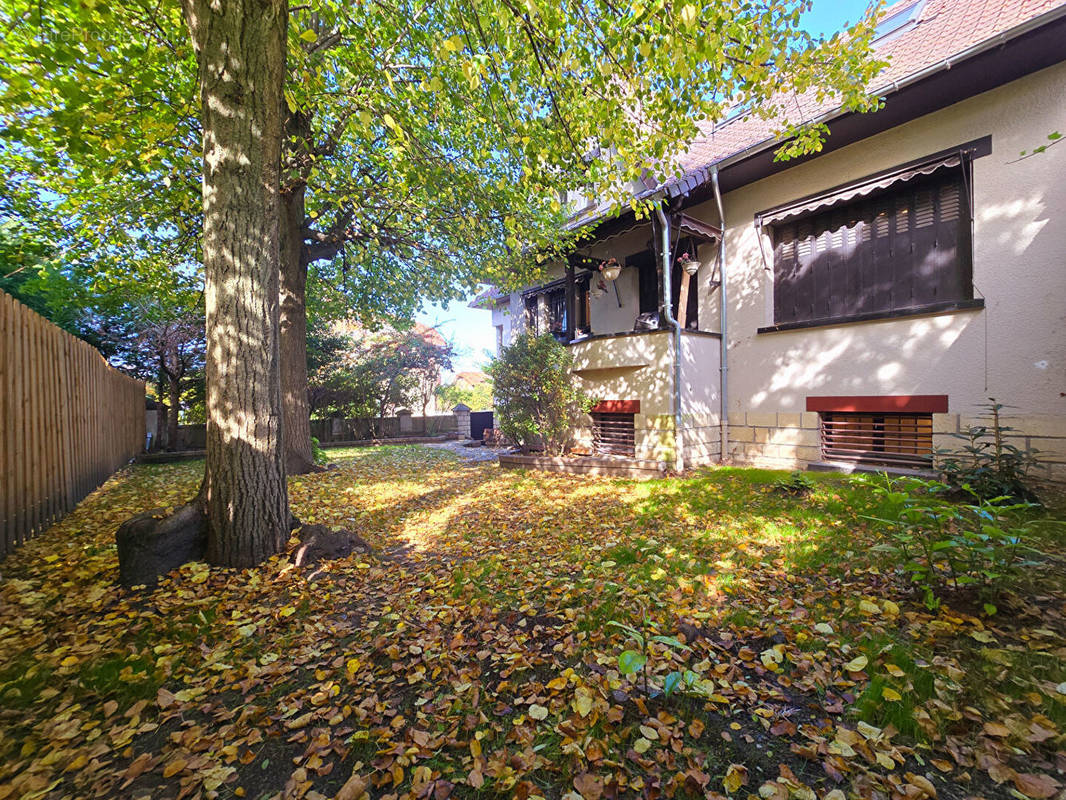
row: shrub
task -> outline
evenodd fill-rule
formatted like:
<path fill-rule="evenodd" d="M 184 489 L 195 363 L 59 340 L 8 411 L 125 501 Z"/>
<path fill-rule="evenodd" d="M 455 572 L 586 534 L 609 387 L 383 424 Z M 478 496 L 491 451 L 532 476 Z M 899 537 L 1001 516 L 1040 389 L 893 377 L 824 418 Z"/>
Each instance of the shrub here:
<path fill-rule="evenodd" d="M 1037 463 L 1036 450 L 1019 448 L 1005 439 L 1005 435 L 1015 429 L 1001 423 L 1000 412 L 1003 406 L 990 397 L 990 402 L 984 405 L 990 417 L 990 425 L 970 425 L 965 431 L 952 435 L 967 442 L 960 452 L 938 452 L 940 469 L 943 481 L 952 493 L 971 497 L 979 501 L 991 501 L 998 497 L 1007 502 L 1036 502 L 1037 498 L 1029 486 L 1030 472 Z"/>
<path fill-rule="evenodd" d="M 976 586 L 982 595 L 992 597 L 1000 593 L 1005 583 L 1023 566 L 1034 564 L 1028 557 L 1039 552 L 1025 544 L 1034 522 L 1025 518 L 1025 512 L 1035 507 L 1029 503 L 1004 504 L 1005 498 L 980 499 L 970 504 L 946 503 L 928 495 L 922 496 L 908 489 L 917 488 L 906 481 L 893 485 L 886 477 L 886 485 L 875 488 L 881 499 L 880 515 L 866 517 L 879 525 L 883 537 L 873 550 L 890 554 L 896 567 L 903 570 L 917 586 L 924 590 L 927 605 L 933 609 L 939 604 L 938 595 L 948 588 L 956 590 Z M 933 489 L 944 488 L 934 484 Z"/>
<path fill-rule="evenodd" d="M 805 496 L 809 494 L 816 488 L 813 480 L 802 471 L 794 471 L 786 478 L 781 478 L 774 482 L 774 489 L 780 493 L 787 494 L 794 496 Z"/>
<path fill-rule="evenodd" d="M 524 452 L 541 446 L 550 454 L 560 454 L 570 440 L 571 430 L 581 412 L 588 408 L 588 399 L 574 384 L 570 371 L 573 361 L 571 351 L 547 334 L 538 337 L 526 334 L 504 349 L 492 362 L 488 370 L 494 382 L 494 423 L 506 437 L 520 446 Z"/>
<path fill-rule="evenodd" d="M 314 463 L 321 465 L 327 464 L 329 460 L 329 457 L 326 451 L 321 447 L 319 439 L 315 437 L 311 437 L 311 443 L 312 455 Z"/>

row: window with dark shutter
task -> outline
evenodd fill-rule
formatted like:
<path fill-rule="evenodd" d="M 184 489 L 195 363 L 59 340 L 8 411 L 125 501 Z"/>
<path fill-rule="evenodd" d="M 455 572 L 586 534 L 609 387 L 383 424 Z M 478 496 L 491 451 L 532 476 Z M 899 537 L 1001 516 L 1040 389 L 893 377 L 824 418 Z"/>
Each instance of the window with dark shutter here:
<path fill-rule="evenodd" d="M 914 310 L 973 299 L 969 213 L 966 197 L 965 163 L 955 163 L 849 201 L 772 224 L 774 251 L 774 324 L 805 323 Z"/>

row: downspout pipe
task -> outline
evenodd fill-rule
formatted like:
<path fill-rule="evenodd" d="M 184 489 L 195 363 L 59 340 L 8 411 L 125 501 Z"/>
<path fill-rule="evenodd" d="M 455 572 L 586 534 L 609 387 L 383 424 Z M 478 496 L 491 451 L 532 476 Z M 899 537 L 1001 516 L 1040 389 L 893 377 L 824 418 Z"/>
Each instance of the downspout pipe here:
<path fill-rule="evenodd" d="M 666 322 L 673 330 L 673 402 L 675 445 L 674 470 L 681 473 L 684 468 L 684 457 L 682 427 L 681 366 L 681 328 L 679 322 L 673 317 L 671 303 L 672 272 L 670 240 L 671 236 L 669 219 L 663 211 L 661 205 L 656 203 L 655 212 L 660 224 L 663 277 L 662 284 L 663 316 Z"/>
<path fill-rule="evenodd" d="M 718 174 L 718 165 L 713 165 L 711 174 L 712 186 L 719 216 L 721 234 L 719 240 L 720 306 L 720 324 L 721 328 L 720 349 L 720 463 L 726 463 L 729 451 L 728 414 L 728 307 L 725 231 L 726 227 Z"/>

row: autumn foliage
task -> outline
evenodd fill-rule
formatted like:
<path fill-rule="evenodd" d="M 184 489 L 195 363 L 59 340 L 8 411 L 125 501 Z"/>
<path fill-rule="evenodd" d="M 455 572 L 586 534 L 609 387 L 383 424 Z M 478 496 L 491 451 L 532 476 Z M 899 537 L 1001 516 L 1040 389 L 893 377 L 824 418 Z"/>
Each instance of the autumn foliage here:
<path fill-rule="evenodd" d="M 0 797 L 448 798 L 482 796 L 559 798 L 758 796 L 767 800 L 877 798 L 1055 797 L 1062 791 L 1063 727 L 1066 722 L 1066 611 L 1060 545 L 1051 525 L 1028 530 L 1046 556 L 1011 585 L 992 617 L 965 596 L 949 595 L 931 612 L 902 573 L 869 546 L 877 537 L 862 517 L 877 514 L 877 497 L 864 479 L 819 475 L 803 497 L 776 489 L 781 473 L 734 469 L 647 483 L 502 471 L 494 465 L 470 465 L 439 449 L 408 447 L 330 453 L 339 470 L 290 479 L 293 511 L 305 522 L 358 531 L 374 551 L 305 567 L 294 567 L 295 536 L 286 552 L 246 571 L 188 563 L 149 591 L 127 592 L 115 584 L 114 527 L 140 507 L 180 503 L 195 489 L 203 465 L 138 466 L 113 478 L 66 519 L 4 561 L 0 592 Z M 634 644 L 624 625 L 649 635 L 648 675 L 622 675 L 618 655 Z M 666 697 L 657 689 L 677 669 L 696 674 Z M 682 649 L 655 642 L 659 635 L 685 644 Z"/>

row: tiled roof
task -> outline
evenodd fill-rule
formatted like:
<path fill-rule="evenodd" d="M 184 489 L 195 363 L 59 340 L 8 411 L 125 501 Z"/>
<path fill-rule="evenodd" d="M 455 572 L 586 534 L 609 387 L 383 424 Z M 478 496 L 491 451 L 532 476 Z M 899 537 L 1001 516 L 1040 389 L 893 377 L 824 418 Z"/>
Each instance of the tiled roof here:
<path fill-rule="evenodd" d="M 884 36 L 875 46 L 876 56 L 890 62 L 869 85 L 870 92 L 880 92 L 900 81 L 1064 4 L 1066 0 L 927 0 L 912 23 L 898 32 Z M 750 147 L 773 140 L 775 127 L 773 122 L 750 116 L 738 118 L 720 125 L 715 129 L 709 125 L 679 161 L 687 176 Z M 818 103 L 800 98 L 794 121 L 814 118 L 835 110 L 832 102 Z M 882 19 L 917 4 L 922 0 L 902 0 L 883 11 Z"/>

